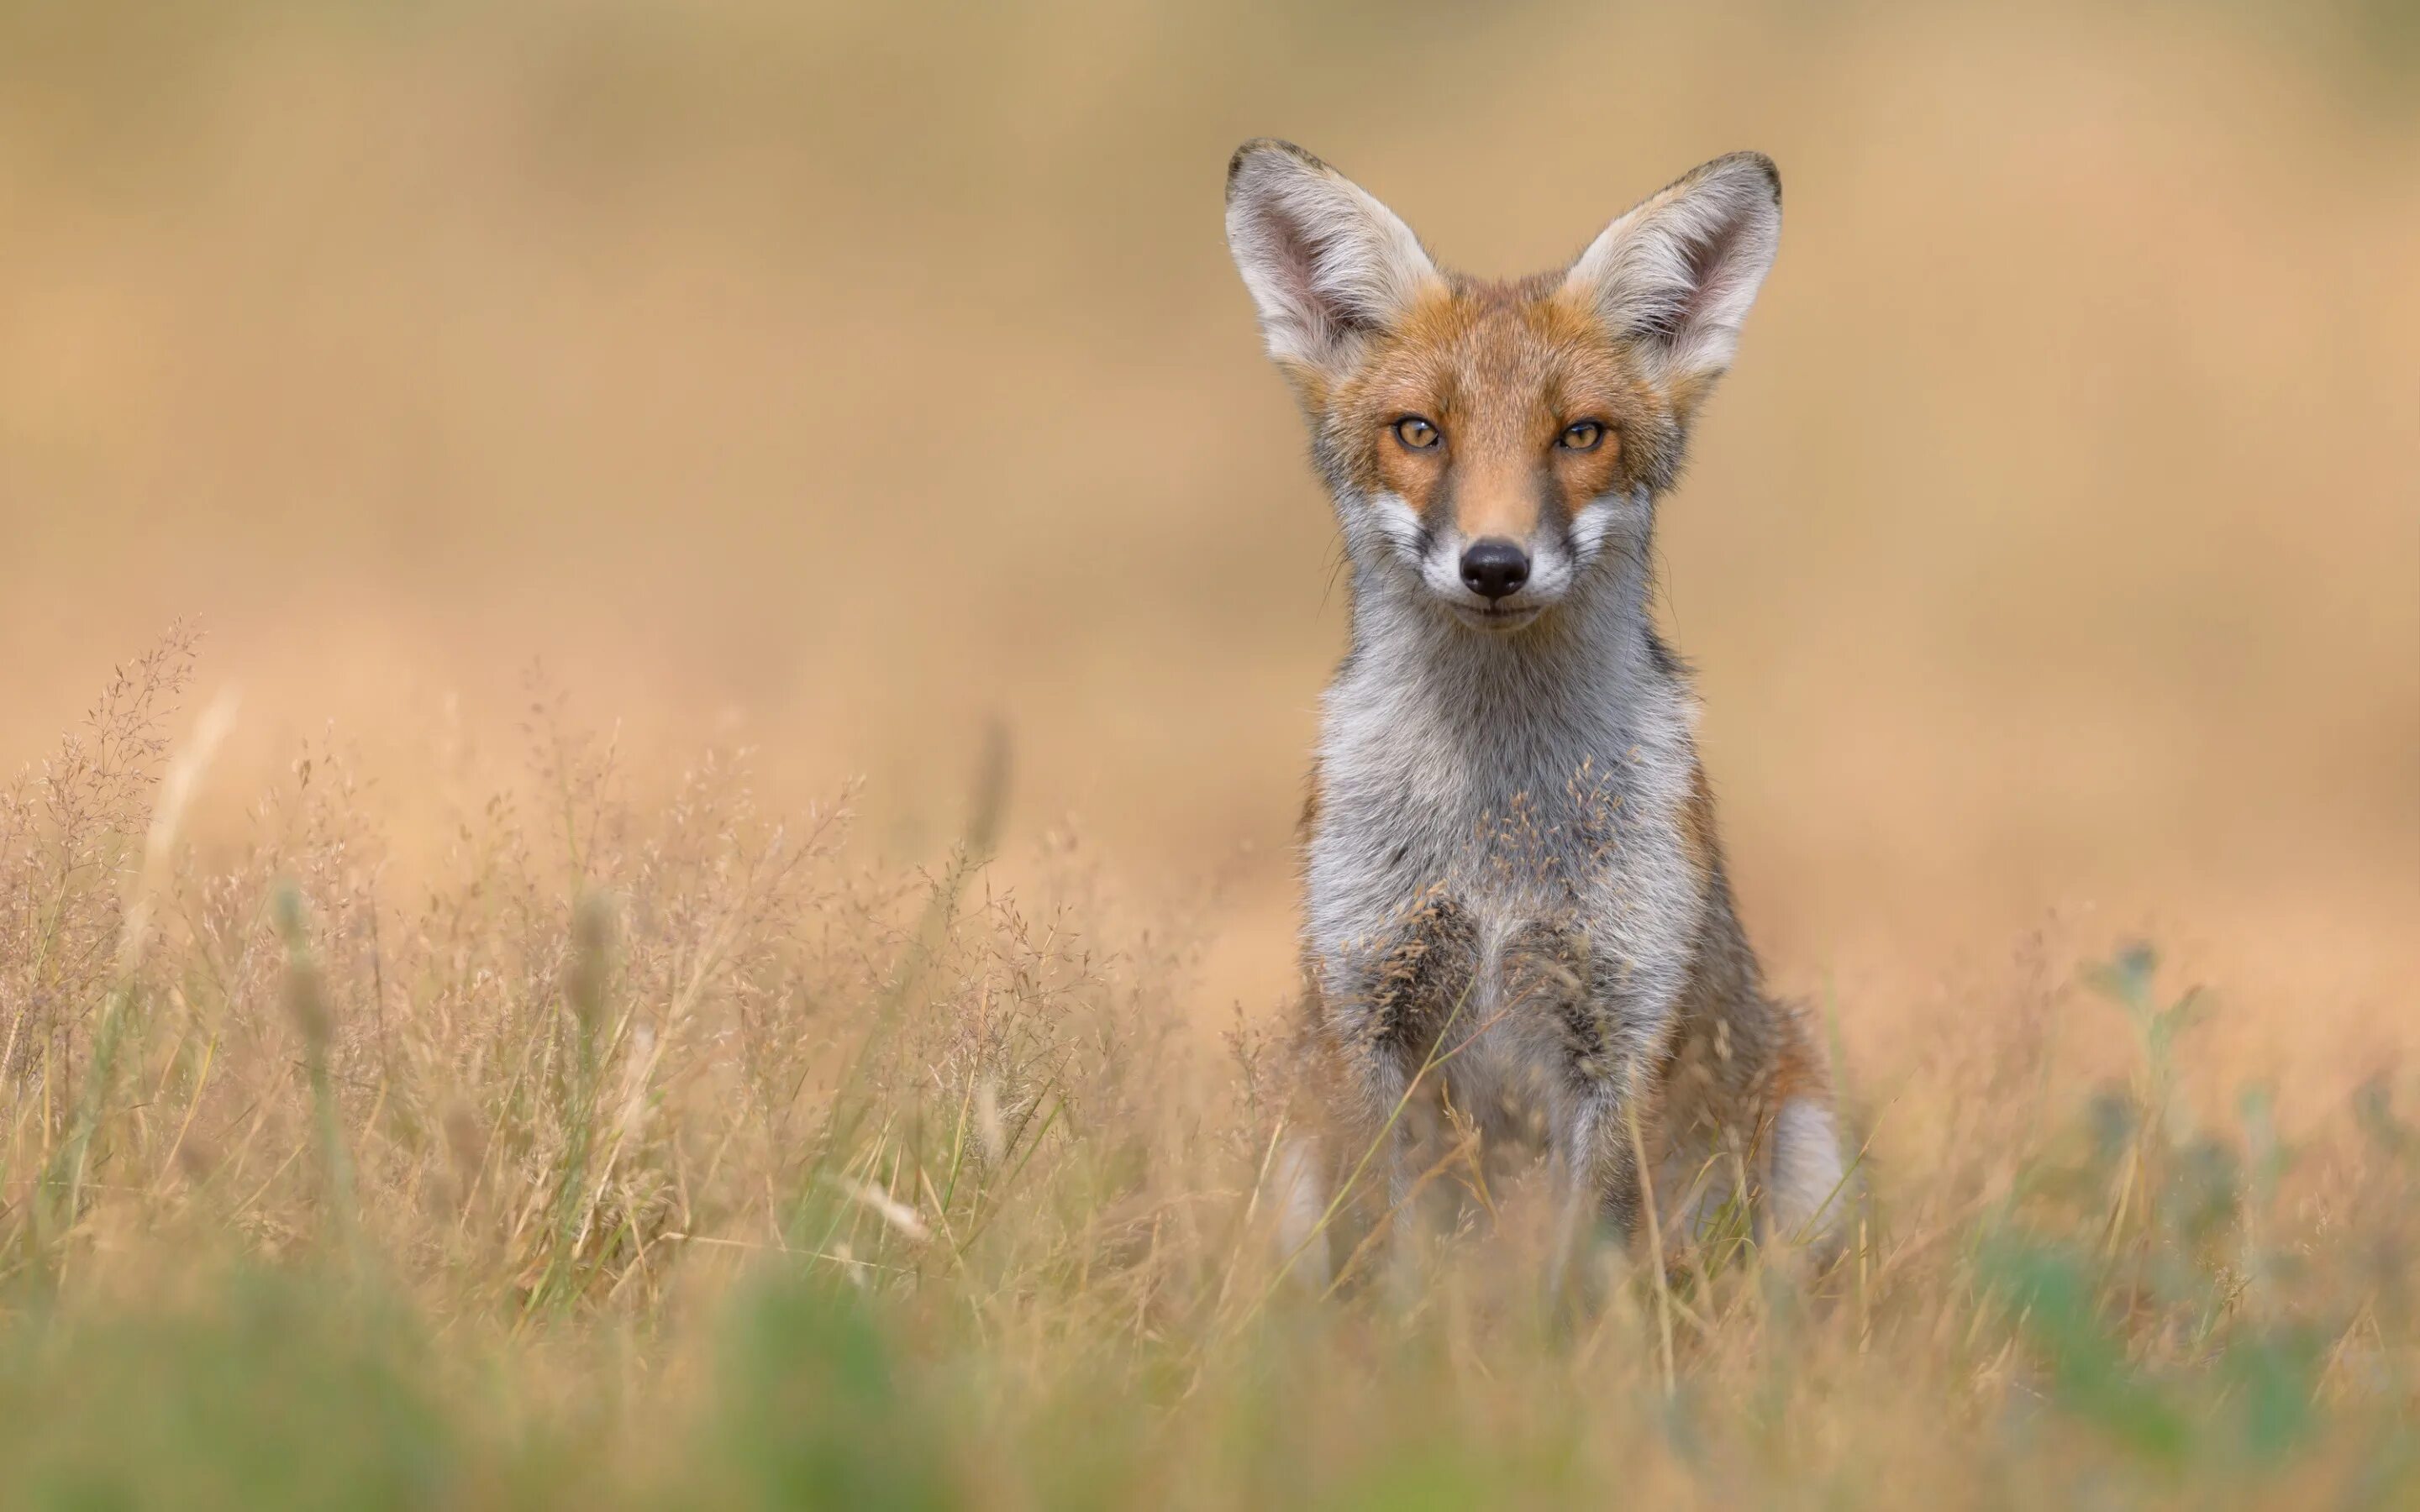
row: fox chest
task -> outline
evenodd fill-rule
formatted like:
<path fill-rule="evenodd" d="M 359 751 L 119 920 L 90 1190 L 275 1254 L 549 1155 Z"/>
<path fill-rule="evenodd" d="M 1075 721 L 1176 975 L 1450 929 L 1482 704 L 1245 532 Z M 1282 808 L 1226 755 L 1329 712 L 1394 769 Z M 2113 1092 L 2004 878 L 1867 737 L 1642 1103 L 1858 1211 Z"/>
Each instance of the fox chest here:
<path fill-rule="evenodd" d="M 1673 705 L 1496 731 L 1408 717 L 1382 703 L 1366 711 L 1340 699 L 1322 734 L 1319 807 L 1306 856 L 1305 945 L 1326 989 L 1349 994 L 1353 980 L 1444 911 L 1458 920 L 1483 980 L 1493 969 L 1507 940 L 1536 925 L 1582 938 L 1592 954 L 1618 964 L 1620 977 L 1652 994 L 1678 990 L 1703 905 L 1680 821 L 1695 768 L 1684 708 Z"/>

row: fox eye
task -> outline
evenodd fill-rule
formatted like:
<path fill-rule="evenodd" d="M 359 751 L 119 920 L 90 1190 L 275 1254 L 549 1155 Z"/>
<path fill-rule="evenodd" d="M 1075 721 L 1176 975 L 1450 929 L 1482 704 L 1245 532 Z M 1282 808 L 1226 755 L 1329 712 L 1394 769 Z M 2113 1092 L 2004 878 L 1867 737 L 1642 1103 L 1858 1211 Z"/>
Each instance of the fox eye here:
<path fill-rule="evenodd" d="M 1559 436 L 1558 445 L 1565 449 L 1583 452 L 1594 450 L 1604 439 L 1605 427 L 1601 423 L 1593 421 L 1580 421 L 1568 425 Z"/>
<path fill-rule="evenodd" d="M 1409 450 L 1425 450 L 1436 446 L 1440 440 L 1440 433 L 1432 422 L 1418 416 L 1407 416 L 1394 423 L 1392 429 L 1399 441 Z"/>

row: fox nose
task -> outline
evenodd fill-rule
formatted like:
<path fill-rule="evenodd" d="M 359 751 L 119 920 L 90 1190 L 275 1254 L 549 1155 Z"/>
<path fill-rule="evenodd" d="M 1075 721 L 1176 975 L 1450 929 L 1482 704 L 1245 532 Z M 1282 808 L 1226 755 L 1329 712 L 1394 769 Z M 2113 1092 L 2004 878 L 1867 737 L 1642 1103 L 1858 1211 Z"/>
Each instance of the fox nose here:
<path fill-rule="evenodd" d="M 1470 545 L 1461 558 L 1460 570 L 1463 582 L 1473 592 L 1491 601 L 1500 600 L 1519 591 L 1527 581 L 1530 565 L 1528 554 L 1515 543 L 1500 538 L 1484 538 Z"/>

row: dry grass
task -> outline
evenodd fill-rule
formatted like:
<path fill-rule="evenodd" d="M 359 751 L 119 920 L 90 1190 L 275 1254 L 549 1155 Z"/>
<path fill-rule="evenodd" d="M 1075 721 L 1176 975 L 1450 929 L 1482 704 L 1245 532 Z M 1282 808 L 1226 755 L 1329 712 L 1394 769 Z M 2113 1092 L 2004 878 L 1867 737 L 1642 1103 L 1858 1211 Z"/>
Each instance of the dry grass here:
<path fill-rule="evenodd" d="M 555 700 L 534 700 L 529 781 L 463 819 L 435 884 L 406 892 L 386 876 L 374 802 L 324 755 L 301 761 L 255 810 L 249 843 L 205 863 L 161 815 L 167 725 L 194 654 L 183 635 L 122 670 L 85 724 L 0 806 L 0 929 L 11 1102 L 0 1141 L 0 1428 L 15 1493 L 35 1504 L 690 1504 L 705 1498 L 845 1505 L 1316 1504 L 1668 1496 L 1679 1503 L 2389 1504 L 2420 1489 L 2412 1249 L 2420 1241 L 2420 1140 L 2381 1076 L 2289 1138 L 2258 1084 L 2213 1118 L 2191 1095 L 2198 996 L 2174 996 L 2142 949 L 1918 1046 L 1924 1093 L 1878 1104 L 1847 1056 L 1853 1126 L 1905 1116 L 1944 1119 L 1932 1161 L 1872 1165 L 1851 1254 L 1812 1283 L 1789 1278 L 1731 1235 L 1643 1278 L 1607 1254 L 1607 1303 L 1574 1332 L 1546 1319 L 1521 1193 L 1496 1193 L 1497 1231 L 1448 1238 L 1419 1294 L 1304 1300 L 1281 1283 L 1257 1193 L 1276 1132 L 1254 1034 L 1206 1058 L 1167 1029 L 1177 960 L 989 891 L 985 870 L 1001 775 L 984 775 L 967 839 L 937 872 L 901 876 L 850 861 L 845 803 L 783 819 L 759 810 L 731 756 L 705 755 L 672 792 L 637 797 L 609 746 L 576 736 Z"/>

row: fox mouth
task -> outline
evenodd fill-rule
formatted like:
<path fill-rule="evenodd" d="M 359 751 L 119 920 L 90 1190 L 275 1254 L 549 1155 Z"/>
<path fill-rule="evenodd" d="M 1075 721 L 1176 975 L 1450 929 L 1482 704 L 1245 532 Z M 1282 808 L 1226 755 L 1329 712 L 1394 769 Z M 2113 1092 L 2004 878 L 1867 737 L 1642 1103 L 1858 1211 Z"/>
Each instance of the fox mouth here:
<path fill-rule="evenodd" d="M 1530 605 L 1521 606 L 1491 605 L 1483 608 L 1454 601 L 1448 606 L 1464 624 L 1488 632 L 1500 634 L 1522 628 L 1537 619 L 1543 611 L 1543 606 Z"/>

